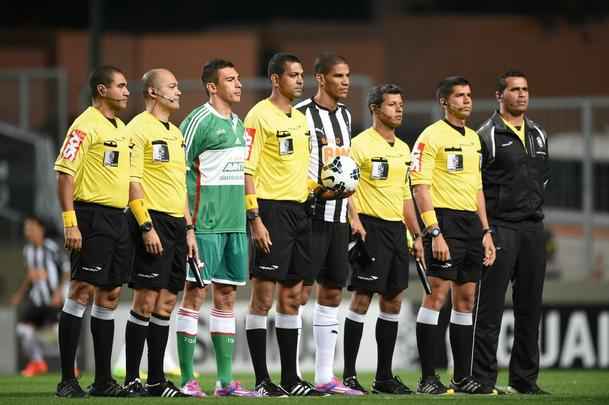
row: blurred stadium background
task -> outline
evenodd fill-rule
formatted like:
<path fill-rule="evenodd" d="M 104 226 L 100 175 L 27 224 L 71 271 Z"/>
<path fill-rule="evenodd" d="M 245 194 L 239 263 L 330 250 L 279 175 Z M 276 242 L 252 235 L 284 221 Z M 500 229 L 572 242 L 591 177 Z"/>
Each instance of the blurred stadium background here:
<path fill-rule="evenodd" d="M 183 94 L 181 111 L 172 118 L 177 123 L 204 98 L 199 79 L 202 63 L 216 55 L 234 61 L 244 81 L 244 96 L 236 110 L 242 117 L 255 102 L 268 94 L 269 88 L 264 74 L 268 57 L 279 50 L 297 54 L 310 74 L 314 57 L 321 51 L 333 50 L 349 59 L 353 79 L 349 102 L 354 118 L 354 134 L 370 125 L 365 98 L 370 85 L 389 81 L 403 86 L 407 97 L 405 122 L 398 132 L 411 146 L 419 131 L 441 115 L 433 98 L 436 82 L 450 74 L 463 74 L 473 83 L 474 113 L 469 125 L 476 129 L 496 107 L 493 95 L 496 75 L 510 68 L 519 68 L 528 74 L 532 100 L 529 116 L 545 126 L 549 134 L 553 176 L 548 188 L 546 208 L 549 261 L 544 295 L 547 306 L 542 324 L 543 365 L 547 367 L 609 368 L 609 132 L 609 3 L 558 0 L 548 9 L 544 2 L 515 5 L 484 1 L 394 0 L 311 1 L 297 4 L 276 1 L 229 4 L 220 1 L 126 2 L 92 0 L 57 3 L 23 2 L 0 15 L 0 259 L 0 373 L 15 373 L 20 364 L 14 333 L 14 309 L 8 305 L 8 298 L 24 277 L 21 250 L 23 244 L 22 221 L 25 214 L 35 213 L 58 227 L 60 219 L 52 164 L 69 123 L 87 104 L 86 80 L 90 67 L 104 63 L 117 65 L 127 72 L 131 94 L 128 112 L 122 118 L 126 122 L 143 108 L 138 78 L 151 67 L 167 67 L 177 75 Z M 405 304 L 397 367 L 416 368 L 414 331 L 409 322 L 413 310 Z M 504 317 L 500 362 L 504 367 L 509 356 L 511 310 Z M 422 292 L 414 278 L 407 293 L 410 304 L 418 303 Z M 213 363 L 202 341 L 200 368 L 213 370 Z M 304 365 L 312 365 L 313 347 L 304 347 Z M 246 351 L 236 353 L 245 369 L 250 361 Z M 305 95 L 312 95 L 316 86 L 309 77 Z M 52 356 L 55 345 L 50 331 L 48 348 Z M 83 350 L 83 367 L 88 369 L 87 350 Z M 116 347 L 116 362 L 120 364 L 121 348 Z M 131 295 L 126 289 L 123 295 L 126 306 Z M 124 332 L 117 321 L 117 338 Z M 244 288 L 239 297 L 248 297 Z"/>

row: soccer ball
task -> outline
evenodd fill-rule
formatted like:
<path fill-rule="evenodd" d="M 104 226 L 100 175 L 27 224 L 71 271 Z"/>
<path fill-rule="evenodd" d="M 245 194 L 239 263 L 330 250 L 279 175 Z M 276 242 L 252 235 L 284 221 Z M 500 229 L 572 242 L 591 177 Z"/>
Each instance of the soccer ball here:
<path fill-rule="evenodd" d="M 358 167 L 354 160 L 347 156 L 338 156 L 322 167 L 321 176 L 321 182 L 324 187 L 333 191 L 341 193 L 346 193 L 355 191 L 360 176 Z"/>

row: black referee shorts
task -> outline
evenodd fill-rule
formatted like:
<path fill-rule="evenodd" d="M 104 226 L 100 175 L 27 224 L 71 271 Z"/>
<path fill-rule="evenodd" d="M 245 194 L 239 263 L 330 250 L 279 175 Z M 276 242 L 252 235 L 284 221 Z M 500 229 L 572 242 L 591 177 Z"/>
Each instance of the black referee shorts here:
<path fill-rule="evenodd" d="M 314 218 L 312 221 L 312 238 L 315 243 L 315 251 L 311 257 L 312 263 L 311 270 L 307 275 L 304 281 L 304 285 L 310 286 L 316 281 L 323 286 L 333 288 L 341 288 L 345 287 L 349 271 L 348 258 L 348 246 L 350 233 L 350 229 L 348 223 L 340 223 L 328 222 Z"/>
<path fill-rule="evenodd" d="M 428 275 L 459 283 L 476 282 L 480 279 L 483 267 L 482 225 L 476 212 L 453 210 L 441 208 L 436 208 L 436 213 L 442 234 L 449 248 L 450 260 L 443 262 L 433 259 L 431 238 L 428 234 L 424 238 L 425 259 L 428 266 Z"/>
<path fill-rule="evenodd" d="M 291 201 L 285 201 L 258 199 L 260 217 L 269 232 L 272 244 L 269 255 L 255 247 L 249 276 L 264 280 L 293 283 L 305 280 L 311 268 L 311 219 L 306 211 L 305 204 Z"/>
<path fill-rule="evenodd" d="M 349 290 L 376 293 L 387 296 L 400 292 L 408 287 L 409 265 L 409 255 L 407 245 L 406 232 L 404 223 L 400 221 L 388 221 L 378 218 L 360 214 L 359 217 L 366 231 L 365 247 L 369 255 L 376 260 L 365 266 L 356 265 L 352 266 L 352 271 L 348 287 Z"/>
<path fill-rule="evenodd" d="M 163 254 L 159 256 L 149 254 L 145 249 L 141 232 L 137 222 L 132 214 L 128 214 L 131 233 L 135 249 L 135 258 L 132 272 L 129 281 L 129 287 L 133 289 L 144 289 L 155 290 L 166 289 L 176 294 L 183 290 L 186 277 L 186 261 L 187 253 L 185 219 L 174 217 L 165 213 L 149 210 L 154 228 L 158 235 L 163 247 Z"/>
<path fill-rule="evenodd" d="M 126 214 L 123 209 L 115 208 L 92 203 L 74 202 L 78 225 L 82 238 L 82 249 L 78 252 L 72 251 L 71 256 L 72 279 L 86 282 L 101 288 L 114 288 L 120 286 L 126 282 L 131 271 L 133 260 L 133 250 L 129 233 Z"/>

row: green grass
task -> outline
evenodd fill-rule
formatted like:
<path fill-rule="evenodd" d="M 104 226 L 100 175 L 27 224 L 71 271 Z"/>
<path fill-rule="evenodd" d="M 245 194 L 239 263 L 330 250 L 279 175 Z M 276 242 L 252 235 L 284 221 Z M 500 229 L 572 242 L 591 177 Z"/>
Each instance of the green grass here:
<path fill-rule="evenodd" d="M 352 397 L 300 398 L 270 399 L 277 405 L 294 404 L 298 401 L 314 401 L 318 405 L 322 403 L 334 405 L 348 404 L 353 405 L 375 405 L 387 401 L 406 401 L 412 403 L 421 401 L 427 404 L 458 402 L 464 405 L 469 403 L 482 404 L 515 404 L 525 400 L 527 405 L 543 403 L 562 404 L 609 404 L 609 373 L 605 371 L 560 371 L 546 370 L 541 373 L 539 382 L 541 387 L 553 393 L 551 396 L 540 396 L 508 395 L 491 397 L 487 396 L 477 396 L 456 395 L 449 397 L 433 397 L 420 395 L 403 397 L 372 395 L 364 397 Z M 174 402 L 179 399 L 141 398 L 118 399 L 90 398 L 69 400 L 56 398 L 54 392 L 58 378 L 57 374 L 28 379 L 17 376 L 0 376 L 0 404 L 29 405 L 42 405 L 74 403 L 107 403 L 122 405 L 127 403 L 154 404 Z M 418 376 L 417 372 L 400 372 L 399 374 L 407 385 L 414 389 Z M 251 401 L 260 401 L 260 399 L 234 398 L 217 399 L 224 403 L 237 405 Z M 204 376 L 200 379 L 206 392 L 212 392 L 213 382 L 212 377 Z M 251 387 L 253 383 L 253 376 L 244 374 L 237 377 L 247 386 Z M 373 374 L 360 375 L 360 381 L 365 385 L 370 385 Z M 91 375 L 84 375 L 80 381 L 84 389 L 91 382 Z M 499 386 L 505 386 L 507 382 L 506 372 L 501 372 L 499 382 Z M 199 400 L 187 398 L 185 400 L 191 403 Z M 446 383 L 446 374 L 441 377 Z M 309 374 L 304 377 L 312 379 Z"/>

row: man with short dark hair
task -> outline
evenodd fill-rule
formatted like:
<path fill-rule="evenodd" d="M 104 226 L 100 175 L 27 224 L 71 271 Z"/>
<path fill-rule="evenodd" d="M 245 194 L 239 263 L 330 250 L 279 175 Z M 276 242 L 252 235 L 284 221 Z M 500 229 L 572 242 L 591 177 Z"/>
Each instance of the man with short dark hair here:
<path fill-rule="evenodd" d="M 130 140 L 123 130 L 125 124 L 116 116 L 127 107 L 129 92 L 125 75 L 119 68 L 103 65 L 91 74 L 89 84 L 92 96 L 92 104 L 71 125 L 53 169 L 58 173 L 58 193 L 63 215 L 65 247 L 71 251 L 72 276 L 69 295 L 64 304 L 59 323 L 59 341 L 61 361 L 61 381 L 57 387 L 56 395 L 62 397 L 82 397 L 86 395 L 74 376 L 74 363 L 79 340 L 83 314 L 90 302 L 95 299 L 91 310 L 91 331 L 93 338 L 95 362 L 95 380 L 89 392 L 91 396 L 125 396 L 126 392 L 111 376 L 111 359 L 114 330 L 114 318 L 122 284 L 126 282 L 131 270 L 132 260 L 132 249 L 125 212 L 129 198 L 130 154 Z"/>
<path fill-rule="evenodd" d="M 507 286 L 512 281 L 515 324 L 514 339 L 509 368 L 509 386 L 514 392 L 530 394 L 547 394 L 537 384 L 539 369 L 539 328 L 546 263 L 546 255 L 543 220 L 544 190 L 550 178 L 548 159 L 547 135 L 541 126 L 526 116 L 529 100 L 529 87 L 525 74 L 519 71 L 508 71 L 498 78 L 495 96 L 500 108 L 478 131 L 482 146 L 482 177 L 489 220 L 498 249 L 497 260 L 489 271 L 484 274 L 480 282 L 476 315 L 472 374 L 487 385 L 495 386 L 497 377 L 497 347 Z"/>
<path fill-rule="evenodd" d="M 306 205 L 309 196 L 308 175 L 310 133 L 305 116 L 290 104 L 302 94 L 304 81 L 302 64 L 296 56 L 284 53 L 277 53 L 268 62 L 268 76 L 273 86 L 270 97 L 259 102 L 250 110 L 245 119 L 246 135 L 249 148 L 245 165 L 245 186 L 247 217 L 255 247 L 250 276 L 252 285 L 250 306 L 246 321 L 247 338 L 256 377 L 256 391 L 263 396 L 312 396 L 327 395 L 316 390 L 307 382 L 299 378 L 297 371 L 297 357 L 298 333 L 301 326 L 299 311 L 303 281 L 311 268 L 311 222 Z M 278 283 L 276 330 L 281 362 L 281 388 L 271 382 L 266 363 L 267 316 L 274 300 L 275 288 Z"/>
<path fill-rule="evenodd" d="M 470 84 L 464 77 L 452 76 L 440 81 L 437 90 L 437 98 L 444 111 L 444 118 L 427 127 L 419 136 L 413 149 L 413 161 L 410 174 L 414 195 L 425 229 L 425 256 L 432 293 L 424 296 L 418 313 L 416 329 L 422 376 L 417 388 L 418 393 L 438 395 L 450 393 L 435 373 L 435 354 L 443 342 L 438 323 L 439 313 L 445 302 L 448 293 L 452 292 L 452 308 L 450 320 L 450 338 L 454 361 L 454 373 L 451 385 L 453 391 L 470 394 L 492 394 L 494 389 L 481 383 L 471 376 L 470 369 L 473 328 L 472 314 L 476 284 L 480 277 L 484 266 L 491 266 L 495 257 L 495 250 L 487 219 L 480 172 L 480 142 L 476 133 L 465 125 L 472 111 L 472 98 Z"/>
<path fill-rule="evenodd" d="M 205 264 L 200 275 L 206 283 L 212 283 L 213 306 L 210 311 L 209 326 L 216 359 L 218 377 L 214 393 L 218 396 L 255 396 L 254 392 L 244 389 L 239 382 L 233 380 L 232 365 L 236 331 L 234 307 L 237 287 L 245 285 L 247 278 L 248 241 L 246 231 L 244 192 L 244 164 L 246 149 L 243 124 L 231 108 L 241 100 L 241 84 L 239 74 L 232 62 L 221 59 L 214 59 L 205 64 L 202 73 L 202 84 L 209 98 L 208 102 L 194 109 L 181 124 L 185 139 L 187 159 L 187 185 L 189 201 L 193 211 L 193 223 L 200 254 Z M 204 395 L 193 371 L 193 361 L 198 325 L 199 312 L 205 296 L 206 289 L 196 284 L 196 275 L 189 269 L 182 302 L 178 311 L 177 326 L 178 352 L 180 364 L 182 390 L 187 394 L 200 397 Z"/>
<path fill-rule="evenodd" d="M 305 306 L 314 282 L 318 282 L 317 299 L 313 320 L 313 331 L 315 342 L 315 383 L 318 390 L 335 394 L 352 395 L 363 395 L 362 391 L 345 386 L 333 373 L 335 350 L 338 333 L 338 309 L 342 296 L 342 289 L 346 284 L 349 270 L 347 252 L 350 232 L 349 228 L 347 210 L 353 208 L 353 204 L 348 205 L 348 195 L 330 195 L 320 188 L 317 194 L 312 225 L 314 240 L 318 242 L 317 254 L 312 255 L 312 268 L 304 282 L 301 304 Z M 311 152 L 308 176 L 321 186 L 321 169 L 336 157 L 349 154 L 351 139 L 351 114 L 347 106 L 341 102 L 347 97 L 350 83 L 350 70 L 346 59 L 333 53 L 322 53 L 314 62 L 315 78 L 318 84 L 317 94 L 295 106 L 305 115 L 311 132 Z M 365 233 L 356 215 L 351 215 L 352 233 L 357 234 Z"/>
<path fill-rule="evenodd" d="M 182 290 L 185 278 L 186 257 L 196 257 L 197 253 L 188 206 L 186 200 L 184 145 L 181 131 L 170 122 L 170 115 L 179 109 L 181 92 L 176 78 L 169 70 L 159 68 L 148 71 L 142 76 L 145 110 L 130 121 L 125 130 L 132 141 L 130 187 L 129 220 L 135 251 L 134 267 L 129 282 L 129 287 L 133 289 L 133 301 L 125 331 L 126 355 L 126 367 L 125 386 L 131 396 L 142 396 L 177 397 L 186 396 L 170 381 L 166 380 L 163 368 L 163 361 L 168 338 L 170 316 L 176 302 L 178 292 Z M 148 375 L 146 387 L 140 382 L 139 369 L 145 341 L 148 346 Z"/>
<path fill-rule="evenodd" d="M 376 323 L 377 357 L 377 369 L 372 388 L 372 393 L 404 395 L 413 393 L 392 371 L 392 360 L 397 337 L 399 317 L 404 290 L 408 287 L 409 254 L 407 244 L 407 229 L 414 235 L 420 234 L 408 179 L 408 172 L 411 158 L 409 146 L 396 136 L 396 129 L 402 124 L 405 102 L 402 90 L 394 83 L 372 87 L 368 95 L 368 104 L 372 117 L 372 127 L 353 138 L 350 155 L 360 168 L 360 179 L 352 200 L 355 209 L 350 211 L 352 223 L 360 223 L 365 232 L 360 232 L 359 244 L 370 258 L 364 263 L 354 264 L 348 286 L 353 293 L 349 310 L 346 316 L 344 331 L 344 361 L 343 382 L 347 386 L 365 393 L 365 390 L 358 381 L 355 366 L 365 319 L 373 294 L 379 294 L 380 314 Z M 420 260 L 423 252 L 420 238 L 415 237 L 414 254 Z"/>

